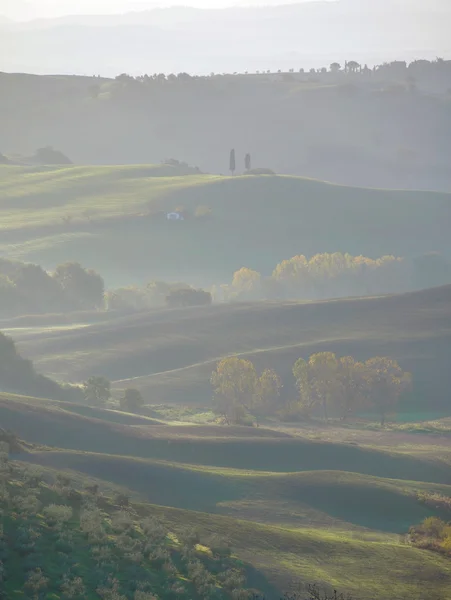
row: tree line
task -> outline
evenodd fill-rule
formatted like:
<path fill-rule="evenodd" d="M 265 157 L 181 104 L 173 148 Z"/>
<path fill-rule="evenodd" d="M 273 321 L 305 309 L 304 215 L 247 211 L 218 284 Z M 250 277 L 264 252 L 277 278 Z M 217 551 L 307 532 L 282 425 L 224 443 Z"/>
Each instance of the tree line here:
<path fill-rule="evenodd" d="M 212 290 L 214 301 L 238 301 L 272 299 L 320 299 L 344 296 L 358 296 L 401 292 L 451 283 L 451 263 L 438 253 L 430 253 L 411 260 L 389 255 L 374 259 L 362 256 L 353 256 L 347 253 L 321 253 L 308 258 L 304 255 L 298 255 L 277 264 L 271 275 L 267 277 L 252 269 L 243 267 L 234 273 L 231 283 L 216 287 Z"/>
<path fill-rule="evenodd" d="M 76 262 L 68 262 L 57 266 L 54 271 L 48 272 L 38 265 L 0 258 L 0 314 L 7 316 L 63 312 L 69 312 L 77 310 L 137 310 L 162 306 L 177 307 L 212 304 L 211 294 L 204 290 L 194 288 L 187 283 L 179 282 L 169 283 L 158 281 L 152 281 L 141 287 L 133 286 L 110 290 L 106 290 L 103 277 L 92 269 L 88 269 Z"/>
<path fill-rule="evenodd" d="M 360 411 L 370 410 L 376 412 L 380 419 L 381 426 L 385 425 L 387 417 L 394 412 L 401 395 L 411 389 L 412 377 L 410 373 L 404 371 L 396 361 L 388 357 L 374 357 L 364 362 L 357 361 L 352 356 L 338 357 L 333 352 L 322 352 L 311 355 L 307 360 L 300 358 L 294 364 L 292 370 L 296 386 L 297 396 L 281 400 L 282 381 L 274 369 L 266 369 L 259 375 L 254 365 L 251 361 L 234 356 L 225 358 L 218 362 L 211 378 L 216 410 L 227 424 L 249 424 L 254 416 L 258 418 L 272 416 L 309 418 L 319 414 L 326 422 L 331 416 L 345 420 L 355 415 Z"/>
<path fill-rule="evenodd" d="M 97 309 L 103 306 L 105 288 L 103 278 L 93 270 L 83 268 L 79 263 L 71 262 L 58 265 L 53 272 L 48 272 L 38 265 L 4 259 L 0 259 L 0 296 L 2 313 L 8 315 L 39 313 L 62 312 L 83 309 Z"/>
<path fill-rule="evenodd" d="M 303 255 L 298 255 L 277 264 L 271 275 L 267 276 L 245 266 L 235 272 L 230 284 L 214 285 L 209 289 L 198 289 L 185 282 L 151 281 L 141 286 L 131 286 L 106 290 L 104 280 L 100 274 L 75 262 L 70 262 L 58 265 L 54 271 L 48 272 L 38 265 L 0 258 L 0 314 L 4 316 L 85 310 L 143 310 L 148 308 L 202 306 L 217 302 L 288 299 L 322 299 L 334 297 L 359 296 L 389 293 L 397 293 L 451 283 L 451 262 L 438 253 L 430 253 L 411 259 L 387 256 L 374 259 L 337 252 L 317 254 L 309 258 Z"/>

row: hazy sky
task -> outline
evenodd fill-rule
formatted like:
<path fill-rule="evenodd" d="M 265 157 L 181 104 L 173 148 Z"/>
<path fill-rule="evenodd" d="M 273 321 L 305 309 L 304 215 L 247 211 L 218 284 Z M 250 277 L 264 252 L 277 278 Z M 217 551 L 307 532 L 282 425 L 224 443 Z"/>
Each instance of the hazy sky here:
<path fill-rule="evenodd" d="M 61 16 L 71 14 L 108 14 L 147 9 L 157 7 L 179 6 L 183 5 L 204 8 L 222 8 L 228 6 L 270 5 L 285 4 L 299 2 L 304 0 L 0 0 L 0 15 L 15 19 L 25 20 L 42 17 L 42 18 Z"/>

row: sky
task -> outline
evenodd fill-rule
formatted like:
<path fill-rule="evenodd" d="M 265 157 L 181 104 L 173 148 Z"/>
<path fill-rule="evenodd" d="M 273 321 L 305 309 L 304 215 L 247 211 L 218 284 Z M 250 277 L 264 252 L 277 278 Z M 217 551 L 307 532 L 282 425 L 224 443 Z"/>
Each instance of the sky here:
<path fill-rule="evenodd" d="M 0 0 L 0 15 L 17 20 L 27 20 L 37 18 L 47 18 L 78 14 L 105 14 L 122 13 L 130 11 L 144 10 L 157 7 L 167 7 L 175 5 L 183 5 L 204 8 L 222 8 L 228 6 L 251 6 L 296 3 L 304 0 Z"/>

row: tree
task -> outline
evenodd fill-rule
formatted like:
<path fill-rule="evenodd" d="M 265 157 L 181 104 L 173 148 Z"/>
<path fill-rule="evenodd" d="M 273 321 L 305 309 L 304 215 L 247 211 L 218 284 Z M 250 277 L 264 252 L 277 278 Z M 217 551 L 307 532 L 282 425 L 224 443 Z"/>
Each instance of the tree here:
<path fill-rule="evenodd" d="M 134 413 L 138 412 L 144 405 L 144 400 L 140 391 L 136 389 L 132 388 L 128 388 L 124 390 L 123 395 L 120 400 L 120 406 L 122 410 Z"/>
<path fill-rule="evenodd" d="M 351 73 L 357 73 L 360 69 L 361 71 L 361 66 L 358 62 L 354 61 L 351 61 L 347 62 L 347 71 Z"/>
<path fill-rule="evenodd" d="M 338 391 L 337 402 L 341 418 L 345 419 L 352 415 L 364 402 L 364 372 L 365 368 L 363 363 L 357 362 L 350 356 L 339 358 L 337 374 L 339 388 Z"/>
<path fill-rule="evenodd" d="M 238 297 L 242 297 L 245 299 L 259 294 L 261 287 L 261 274 L 258 272 L 243 266 L 242 268 L 234 273 L 232 281 L 232 285 L 233 291 L 237 293 Z"/>
<path fill-rule="evenodd" d="M 236 357 L 228 357 L 218 362 L 216 368 L 211 377 L 211 383 L 214 389 L 214 397 L 217 404 L 217 411 L 230 423 L 239 423 L 244 416 L 246 411 L 253 405 L 258 395 L 258 377 L 252 362 Z"/>
<path fill-rule="evenodd" d="M 235 152 L 235 151 L 233 148 L 230 152 L 229 167 L 230 172 L 234 175 L 236 167 Z"/>
<path fill-rule="evenodd" d="M 324 420 L 328 421 L 329 408 L 334 396 L 338 391 L 338 363 L 336 355 L 330 352 L 321 352 L 311 356 L 308 363 L 309 374 L 311 390 L 320 403 L 322 408 Z"/>
<path fill-rule="evenodd" d="M 335 62 L 330 65 L 330 71 L 335 74 L 341 71 L 341 65 L 337 62 Z"/>
<path fill-rule="evenodd" d="M 280 391 L 283 386 L 279 376 L 273 369 L 265 369 L 258 380 L 257 385 L 257 399 L 256 401 L 258 410 L 265 414 L 271 413 L 277 405 L 277 403 L 280 397 Z"/>
<path fill-rule="evenodd" d="M 104 282 L 101 276 L 94 271 L 85 269 L 78 263 L 70 262 L 57 266 L 53 276 L 60 284 L 66 294 L 83 308 L 98 308 L 103 307 L 104 291 Z"/>
<path fill-rule="evenodd" d="M 251 168 L 251 157 L 250 153 L 247 153 L 245 156 L 245 167 L 246 171 L 249 171 Z"/>
<path fill-rule="evenodd" d="M 402 393 L 410 389 L 412 378 L 410 373 L 404 372 L 396 361 L 387 357 L 376 357 L 366 361 L 364 374 L 367 398 L 380 415 L 380 420 L 381 426 L 385 425 L 387 415 L 394 411 Z"/>
<path fill-rule="evenodd" d="M 292 369 L 293 374 L 296 381 L 296 385 L 299 395 L 299 403 L 304 412 L 308 414 L 316 401 L 316 397 L 314 396 L 310 380 L 309 365 L 303 358 L 299 358 L 294 365 Z"/>
<path fill-rule="evenodd" d="M 111 396 L 111 385 L 107 378 L 92 376 L 83 385 L 84 396 L 87 402 L 95 406 L 104 406 Z"/>

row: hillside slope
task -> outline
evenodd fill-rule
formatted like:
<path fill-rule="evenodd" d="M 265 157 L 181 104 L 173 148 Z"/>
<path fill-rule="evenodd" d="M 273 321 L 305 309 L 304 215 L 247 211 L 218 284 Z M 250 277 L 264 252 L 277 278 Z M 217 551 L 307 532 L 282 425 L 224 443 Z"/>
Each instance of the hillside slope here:
<path fill-rule="evenodd" d="M 451 244 L 447 225 L 451 219 L 451 195 L 431 192 L 392 191 L 345 187 L 297 177 L 281 176 L 258 176 L 224 177 L 206 175 L 168 176 L 168 172 L 154 166 L 114 167 L 26 167 L 0 166 L 0 210 L 2 237 L 0 249 L 7 256 L 30 260 L 51 268 L 59 262 L 75 259 L 105 274 L 108 285 L 129 283 L 138 279 L 175 278 L 208 283 L 229 281 L 233 272 L 244 265 L 269 274 L 279 261 L 297 255 L 339 251 L 375 257 L 392 254 L 408 257 L 433 250 L 451 254 Z M 209 206 L 213 212 L 209 219 L 190 218 L 182 222 L 168 222 L 158 212 L 169 212 L 182 206 L 191 214 L 201 205 Z"/>
<path fill-rule="evenodd" d="M 274 367 L 286 382 L 286 393 L 292 393 L 291 368 L 297 358 L 322 350 L 330 350 L 344 356 L 350 354 L 360 359 L 385 354 L 398 359 L 401 365 L 412 372 L 418 397 L 430 404 L 447 403 L 450 382 L 449 361 L 451 354 L 451 285 L 408 294 L 370 298 L 334 300 L 314 303 L 267 303 L 216 305 L 204 308 L 164 310 L 141 313 L 71 330 L 53 332 L 49 329 L 21 336 L 19 346 L 22 353 L 33 359 L 40 370 L 58 377 L 76 381 L 98 373 L 117 381 L 117 387 L 137 386 L 144 391 L 148 402 L 153 404 L 164 401 L 209 402 L 211 398 L 209 378 L 217 360 L 224 355 L 238 354 L 251 358 L 259 368 Z"/>

